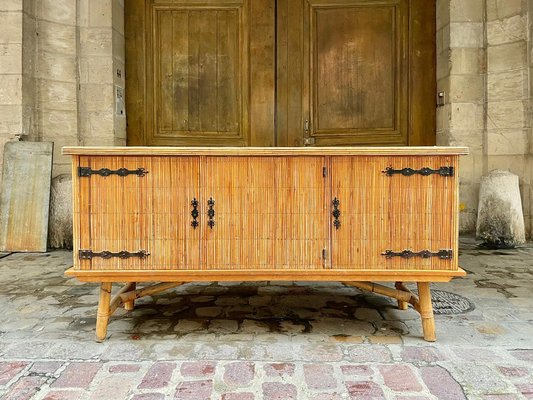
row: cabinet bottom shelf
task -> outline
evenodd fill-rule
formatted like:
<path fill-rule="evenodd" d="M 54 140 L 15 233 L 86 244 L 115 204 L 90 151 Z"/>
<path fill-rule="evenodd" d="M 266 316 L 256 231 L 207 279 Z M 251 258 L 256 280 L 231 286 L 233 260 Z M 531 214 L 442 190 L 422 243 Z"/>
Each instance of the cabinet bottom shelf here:
<path fill-rule="evenodd" d="M 394 282 L 398 281 L 407 282 L 447 282 L 456 277 L 466 276 L 466 272 L 460 268 L 456 270 L 335 270 L 331 269 L 315 270 L 283 270 L 279 269 L 259 270 L 82 270 L 71 268 L 64 273 L 68 276 L 75 277 L 82 282 L 188 282 L 211 281 L 267 281 L 271 280 L 282 281 L 371 281 Z"/>

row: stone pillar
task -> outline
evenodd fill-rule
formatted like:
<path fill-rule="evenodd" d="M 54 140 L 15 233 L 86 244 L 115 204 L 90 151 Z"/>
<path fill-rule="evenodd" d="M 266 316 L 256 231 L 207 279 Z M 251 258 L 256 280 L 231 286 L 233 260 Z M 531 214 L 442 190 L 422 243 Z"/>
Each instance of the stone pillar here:
<path fill-rule="evenodd" d="M 77 89 L 78 84 L 77 63 L 77 11 L 76 2 L 71 0 L 36 0 L 37 45 L 36 64 L 37 112 L 38 117 L 36 140 L 54 142 L 54 162 L 53 175 L 57 176 L 64 173 L 70 173 L 71 169 L 68 157 L 61 155 L 61 147 L 68 145 L 75 145 L 79 143 L 78 136 Z"/>
<path fill-rule="evenodd" d="M 124 88 L 124 62 L 125 58 L 123 2 L 118 0 L 79 0 L 80 7 L 78 21 L 79 28 L 80 86 L 79 114 L 80 126 L 80 139 L 82 145 L 98 145 L 103 146 L 124 145 L 126 140 L 125 127 L 125 115 L 116 117 L 115 106 L 115 85 Z"/>
<path fill-rule="evenodd" d="M 3 148 L 5 143 L 10 140 L 14 140 L 23 134 L 22 117 L 22 52 L 23 30 L 23 4 L 22 0 L 6 0 L 0 2 L 0 115 L 0 178 L 1 176 L 1 167 L 3 159 Z"/>
<path fill-rule="evenodd" d="M 531 212 L 530 207 L 531 152 L 529 143 L 531 139 L 531 115 L 529 109 L 530 93 L 528 71 L 528 13 L 526 1 L 498 0 L 487 1 L 487 63 L 488 67 L 487 84 L 487 134 L 486 149 L 488 170 L 499 169 L 510 171 L 520 177 L 520 187 L 526 223 L 526 229 L 530 231 Z"/>
<path fill-rule="evenodd" d="M 471 154 L 461 158 L 460 173 L 460 232 L 474 232 L 476 220 L 480 177 L 482 175 L 484 127 L 484 86 L 486 70 L 485 65 L 484 34 L 484 9 L 482 0 L 437 0 L 437 47 L 438 52 L 437 69 L 438 73 L 437 80 L 438 91 L 446 92 L 446 104 L 437 110 L 437 145 L 468 146 Z"/>

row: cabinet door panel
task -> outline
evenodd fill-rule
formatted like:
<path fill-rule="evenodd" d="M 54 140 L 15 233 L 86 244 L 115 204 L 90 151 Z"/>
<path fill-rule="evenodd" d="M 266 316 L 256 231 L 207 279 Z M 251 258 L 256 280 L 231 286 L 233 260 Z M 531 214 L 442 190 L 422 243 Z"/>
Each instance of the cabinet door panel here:
<path fill-rule="evenodd" d="M 456 158 L 451 157 L 332 157 L 332 197 L 336 197 L 340 200 L 341 224 L 339 229 L 332 229 L 332 262 L 333 268 L 345 269 L 452 270 L 457 268 L 457 250 L 456 246 L 457 226 L 457 197 L 456 178 L 436 175 L 424 176 L 417 174 L 408 177 L 398 174 L 388 176 L 383 172 L 388 166 L 395 169 L 410 168 L 417 170 L 426 167 L 437 169 L 443 166 L 456 167 Z M 388 250 L 395 252 L 410 250 L 417 252 L 424 250 L 435 251 L 453 249 L 454 260 L 442 260 L 437 257 L 423 258 L 418 257 L 407 259 L 400 257 L 387 258 L 382 254 Z"/>
<path fill-rule="evenodd" d="M 326 165 L 325 157 L 302 157 L 280 157 L 276 159 L 275 174 L 278 193 L 276 207 L 277 220 L 275 234 L 276 243 L 275 248 L 275 268 L 316 269 L 323 268 L 329 264 L 323 257 L 323 250 L 328 251 L 329 234 L 328 221 L 328 203 L 323 169 Z"/>
<path fill-rule="evenodd" d="M 132 252 L 144 250 L 151 254 L 144 259 L 134 258 L 123 259 L 116 257 L 105 259 L 97 256 L 90 260 L 78 260 L 81 269 L 196 269 L 200 262 L 199 230 L 194 230 L 190 225 L 191 200 L 198 195 L 198 158 L 194 157 L 80 157 L 80 165 L 96 170 L 107 167 L 112 170 L 145 168 L 148 172 L 144 177 L 130 175 L 123 177 L 117 175 L 103 176 L 78 177 L 79 204 L 75 212 L 79 221 L 80 249 L 96 252 L 108 251 L 115 252 L 125 251 Z"/>
<path fill-rule="evenodd" d="M 268 268 L 273 265 L 273 254 L 274 242 L 272 234 L 276 220 L 275 211 L 276 188 L 273 170 L 273 159 L 269 157 L 207 157 L 202 165 L 202 205 L 201 224 L 203 243 L 203 269 L 255 269 Z M 209 227 L 208 207 L 207 202 L 210 198 L 214 200 L 214 227 Z"/>
<path fill-rule="evenodd" d="M 202 225 L 204 245 L 204 266 L 208 269 L 260 269 L 269 268 L 292 269 L 323 268 L 322 250 L 326 249 L 328 241 L 327 210 L 323 172 L 324 157 L 208 157 L 202 169 L 203 221 Z M 215 202 L 215 224 L 212 229 L 207 226 L 206 216 L 207 212 L 206 203 L 211 196 Z"/>

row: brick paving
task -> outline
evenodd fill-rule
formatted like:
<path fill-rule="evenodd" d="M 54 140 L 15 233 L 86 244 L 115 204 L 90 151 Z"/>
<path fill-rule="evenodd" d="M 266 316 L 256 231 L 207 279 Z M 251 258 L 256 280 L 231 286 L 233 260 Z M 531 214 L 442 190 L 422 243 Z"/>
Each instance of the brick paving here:
<path fill-rule="evenodd" d="M 436 316 L 438 341 L 430 344 L 422 340 L 420 322 L 415 311 L 397 311 L 392 300 L 332 283 L 291 282 L 223 283 L 193 283 L 140 301 L 133 312 L 120 311 L 111 320 L 108 340 L 100 344 L 93 341 L 98 286 L 65 278 L 62 273 L 70 264 L 71 252 L 60 251 L 43 254 L 13 254 L 0 261 L 0 398 L 22 400 L 120 399 L 135 400 L 189 399 L 244 400 L 304 399 L 319 400 L 368 399 L 410 400 L 427 399 L 533 399 L 533 247 L 501 251 L 479 250 L 469 238 L 461 240 L 461 265 L 469 272 L 468 277 L 432 287 L 467 297 L 476 307 L 471 313 Z"/>

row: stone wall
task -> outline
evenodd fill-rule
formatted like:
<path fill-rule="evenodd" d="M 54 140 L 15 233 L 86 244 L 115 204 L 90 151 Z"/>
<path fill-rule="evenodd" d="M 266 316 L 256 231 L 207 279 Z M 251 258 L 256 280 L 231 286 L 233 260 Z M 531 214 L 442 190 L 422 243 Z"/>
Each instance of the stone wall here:
<path fill-rule="evenodd" d="M 529 85 L 530 62 L 527 50 L 531 45 L 531 30 L 528 26 L 529 5 L 523 0 L 438 0 L 437 28 L 438 32 L 438 90 L 447 92 L 447 104 L 438 109 L 437 143 L 444 145 L 467 145 L 472 155 L 463 158 L 461 165 L 461 211 L 460 228 L 462 232 L 474 232 L 476 220 L 480 177 L 494 169 L 508 170 L 520 176 L 520 187 L 527 232 L 531 233 L 532 214 L 531 210 L 532 140 L 530 103 L 532 91 Z"/>

